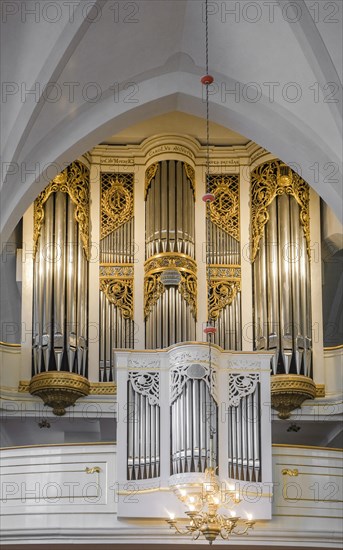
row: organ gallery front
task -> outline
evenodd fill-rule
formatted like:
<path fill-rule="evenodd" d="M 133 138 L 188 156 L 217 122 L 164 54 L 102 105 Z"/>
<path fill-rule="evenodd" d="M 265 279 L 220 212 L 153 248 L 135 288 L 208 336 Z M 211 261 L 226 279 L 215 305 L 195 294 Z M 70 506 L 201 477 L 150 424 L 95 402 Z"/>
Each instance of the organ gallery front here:
<path fill-rule="evenodd" d="M 206 162 L 206 150 L 194 137 L 167 134 L 148 138 L 138 145 L 100 145 L 61 170 L 36 199 L 24 218 L 24 233 L 32 239 L 33 248 L 31 306 L 26 315 L 32 330 L 31 354 L 32 362 L 31 394 L 38 395 L 61 416 L 77 399 L 89 393 L 91 382 L 114 387 L 117 394 L 118 478 L 121 488 L 120 509 L 123 516 L 135 515 L 135 506 L 124 497 L 133 480 L 144 495 L 166 483 L 172 491 L 161 499 L 171 508 L 170 494 L 178 495 L 180 485 L 190 486 L 211 467 L 217 468 L 219 478 L 238 482 L 238 492 L 251 482 L 261 489 L 270 479 L 270 405 L 284 419 L 305 400 L 315 398 L 323 378 L 320 345 L 322 323 L 314 296 L 321 296 L 318 257 L 319 198 L 301 177 L 300 167 L 290 167 L 252 142 L 244 146 L 211 147 L 209 167 Z M 147 498 L 146 517 L 159 515 L 158 502 Z M 256 515 L 271 517 L 267 492 Z M 216 330 L 212 337 L 203 332 L 209 322 Z M 215 197 L 209 204 L 201 199 L 206 192 Z"/>

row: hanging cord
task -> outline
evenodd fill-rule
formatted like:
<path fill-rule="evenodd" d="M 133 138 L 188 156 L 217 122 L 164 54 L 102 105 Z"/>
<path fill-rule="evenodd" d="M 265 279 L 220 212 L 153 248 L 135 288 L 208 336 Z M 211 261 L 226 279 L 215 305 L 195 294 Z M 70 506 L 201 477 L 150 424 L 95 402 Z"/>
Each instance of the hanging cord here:
<path fill-rule="evenodd" d="M 209 423 L 210 439 L 210 467 L 212 467 L 213 453 L 213 440 L 216 433 L 216 426 L 212 426 L 212 380 L 213 376 L 212 359 L 212 338 L 216 331 L 211 316 L 210 297 L 211 299 L 211 252 L 210 248 L 211 242 L 211 213 L 210 204 L 214 201 L 215 197 L 211 192 L 210 179 L 209 175 L 210 169 L 209 138 L 209 90 L 208 86 L 213 82 L 213 77 L 209 75 L 209 67 L 208 12 L 208 0 L 205 0 L 205 27 L 206 49 L 205 55 L 206 75 L 201 80 L 202 84 L 206 86 L 206 176 L 206 193 L 203 198 L 206 204 L 206 275 L 208 294 L 208 314 L 207 327 L 204 329 L 208 339 L 209 349 L 209 376 L 210 396 L 211 400 L 210 405 Z"/>

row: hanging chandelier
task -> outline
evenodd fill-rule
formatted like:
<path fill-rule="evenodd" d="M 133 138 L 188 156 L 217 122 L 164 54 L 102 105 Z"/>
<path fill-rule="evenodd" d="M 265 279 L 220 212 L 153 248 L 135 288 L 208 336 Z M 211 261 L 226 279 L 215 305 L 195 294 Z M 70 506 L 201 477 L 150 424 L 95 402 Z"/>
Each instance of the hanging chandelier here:
<path fill-rule="evenodd" d="M 241 500 L 238 493 L 233 489 L 225 490 L 221 490 L 213 467 L 210 467 L 205 470 L 205 480 L 199 492 L 193 492 L 188 496 L 186 491 L 181 489 L 180 494 L 180 500 L 188 504 L 189 510 L 185 512 L 189 519 L 189 524 L 184 527 L 179 527 L 178 522 L 171 513 L 167 522 L 176 533 L 182 535 L 192 535 L 193 540 L 197 540 L 202 534 L 211 546 L 218 536 L 225 540 L 229 539 L 230 535 L 245 535 L 255 522 L 249 514 L 246 520 L 237 516 L 233 510 L 230 511 L 230 516 L 225 513 L 220 513 L 220 509 L 229 504 L 238 504 Z"/>
<path fill-rule="evenodd" d="M 167 522 L 177 535 L 190 535 L 196 541 L 202 534 L 210 545 L 220 536 L 224 540 L 229 539 L 230 535 L 244 535 L 256 524 L 249 513 L 246 519 L 240 518 L 232 508 L 241 502 L 240 493 L 233 487 L 221 487 L 216 472 L 216 467 L 214 463 L 214 450 L 213 446 L 216 430 L 213 426 L 210 417 L 209 458 L 209 464 L 204 473 L 202 482 L 194 485 L 178 485 L 175 492 L 180 501 L 189 508 L 185 513 L 188 517 L 189 523 L 183 527 L 179 525 L 174 514 L 171 514 Z M 206 73 L 200 80 L 206 91 L 206 191 L 202 198 L 206 205 L 206 220 L 207 232 L 206 239 L 207 243 L 206 250 L 208 301 L 208 321 L 204 330 L 209 346 L 209 379 L 212 380 L 212 340 L 216 333 L 215 320 L 211 317 L 210 304 L 211 293 L 210 246 L 211 233 L 210 228 L 211 214 L 210 205 L 215 199 L 209 188 L 209 170 L 210 166 L 209 151 L 209 91 L 208 87 L 214 80 L 208 70 L 208 0 L 205 0 L 206 68 Z M 210 383 L 210 396 L 212 399 L 212 389 Z"/>

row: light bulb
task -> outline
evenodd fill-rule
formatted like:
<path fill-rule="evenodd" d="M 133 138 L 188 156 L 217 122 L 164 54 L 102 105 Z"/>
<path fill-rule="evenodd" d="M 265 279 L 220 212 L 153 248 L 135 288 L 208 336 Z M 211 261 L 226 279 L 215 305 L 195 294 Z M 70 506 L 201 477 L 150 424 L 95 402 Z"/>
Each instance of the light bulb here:
<path fill-rule="evenodd" d="M 175 514 L 173 513 L 169 513 L 169 516 L 170 520 L 174 520 L 175 518 Z"/>
<path fill-rule="evenodd" d="M 191 511 L 195 511 L 195 506 L 191 504 L 190 506 L 189 504 L 189 510 Z"/>
<path fill-rule="evenodd" d="M 190 502 L 193 503 L 195 502 L 195 497 L 194 496 L 190 496 L 189 499 Z"/>
<path fill-rule="evenodd" d="M 180 493 L 182 497 L 185 497 L 186 495 L 187 494 L 185 489 L 181 489 Z"/>
<path fill-rule="evenodd" d="M 247 518 L 250 522 L 251 521 L 253 517 L 251 513 L 250 515 L 248 512 L 247 517 Z"/>
<path fill-rule="evenodd" d="M 236 512 L 235 511 L 231 511 L 231 515 L 232 517 L 236 517 Z"/>
<path fill-rule="evenodd" d="M 235 497 L 238 501 L 240 497 L 240 496 L 239 492 L 236 492 Z"/>

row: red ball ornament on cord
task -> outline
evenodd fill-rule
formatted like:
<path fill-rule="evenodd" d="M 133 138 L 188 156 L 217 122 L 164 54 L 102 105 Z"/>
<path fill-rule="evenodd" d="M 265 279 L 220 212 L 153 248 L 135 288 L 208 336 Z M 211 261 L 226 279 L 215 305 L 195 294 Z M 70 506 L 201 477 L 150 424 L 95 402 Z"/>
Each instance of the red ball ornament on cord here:
<path fill-rule="evenodd" d="M 215 200 L 215 196 L 211 193 L 207 193 L 203 195 L 202 200 L 205 202 L 213 202 Z"/>
<path fill-rule="evenodd" d="M 206 335 L 211 334 L 211 335 L 216 333 L 217 331 L 217 329 L 216 328 L 212 326 L 209 326 L 204 329 L 204 332 Z"/>
<path fill-rule="evenodd" d="M 208 75 L 204 75 L 201 79 L 201 83 L 204 85 L 209 85 L 213 83 L 214 79 L 212 76 L 207 74 Z"/>

